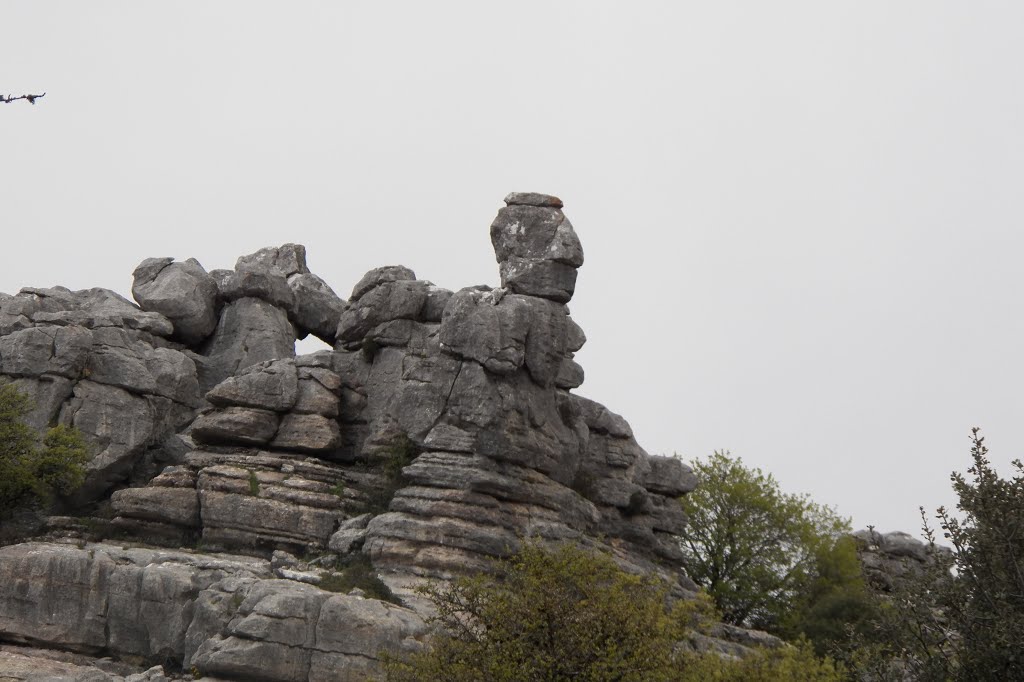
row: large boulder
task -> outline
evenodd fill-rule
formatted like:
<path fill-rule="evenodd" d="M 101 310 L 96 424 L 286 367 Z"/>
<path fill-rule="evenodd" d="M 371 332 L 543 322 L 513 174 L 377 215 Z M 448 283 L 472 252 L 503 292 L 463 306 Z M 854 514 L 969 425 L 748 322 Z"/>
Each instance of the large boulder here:
<path fill-rule="evenodd" d="M 563 303 L 568 302 L 574 293 L 577 269 L 583 264 L 583 250 L 571 224 L 560 209 L 561 201 L 555 197 L 529 193 L 513 193 L 506 197 L 507 206 L 501 209 L 490 228 L 491 239 L 499 265 L 502 285 L 518 293 L 546 298 Z"/>
<path fill-rule="evenodd" d="M 266 361 L 295 357 L 295 331 L 284 310 L 260 299 L 246 297 L 228 303 L 223 310 L 215 332 L 206 345 L 204 354 L 208 361 L 207 370 L 201 381 L 204 389 L 208 390 L 225 379 L 235 375 L 245 368 Z"/>
<path fill-rule="evenodd" d="M 245 296 L 257 297 L 284 308 L 297 329 L 300 339 L 311 333 L 329 344 L 334 343 L 339 320 L 347 306 L 323 279 L 311 272 L 307 266 L 305 246 L 295 244 L 286 244 L 279 247 L 267 247 L 237 260 L 234 273 L 225 277 L 221 284 L 222 294 L 229 299 Z"/>
<path fill-rule="evenodd" d="M 161 313 L 173 323 L 175 337 L 190 345 L 197 344 L 212 333 L 217 323 L 217 284 L 196 259 L 176 263 L 172 258 L 149 258 L 142 262 L 133 273 L 132 294 L 143 310 Z"/>
<path fill-rule="evenodd" d="M 298 395 L 298 373 L 294 359 L 270 361 L 250 366 L 237 375 L 229 378 L 217 385 L 206 394 L 207 400 L 216 406 L 234 406 L 258 408 L 280 412 L 287 412 L 295 405 Z"/>

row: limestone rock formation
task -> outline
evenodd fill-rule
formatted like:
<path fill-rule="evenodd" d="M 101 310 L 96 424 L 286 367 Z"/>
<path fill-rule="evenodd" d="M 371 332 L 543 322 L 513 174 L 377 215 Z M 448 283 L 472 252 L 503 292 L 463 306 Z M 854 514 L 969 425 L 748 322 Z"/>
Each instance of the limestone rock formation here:
<path fill-rule="evenodd" d="M 935 553 L 950 553 L 951 549 L 938 545 L 929 545 L 905 532 L 880 533 L 872 529 L 863 529 L 852 534 L 857 543 L 857 549 L 867 584 L 876 591 L 883 594 L 891 592 L 899 580 L 912 580 L 921 575 L 925 568 L 934 561 Z"/>
<path fill-rule="evenodd" d="M 178 264 L 171 258 L 149 258 L 137 267 L 133 275 L 132 295 L 143 309 L 165 315 L 173 323 L 175 336 L 186 343 L 198 343 L 211 334 L 217 324 L 217 286 L 214 280 L 194 258 Z"/>
<path fill-rule="evenodd" d="M 64 505 L 69 512 L 98 515 L 87 523 L 65 516 L 48 518 L 40 530 L 48 540 L 0 548 L 0 641 L 21 647 L 8 655 L 12 669 L 37 647 L 88 656 L 101 654 L 229 679 L 293 680 L 364 679 L 382 649 L 401 651 L 422 646 L 425 612 L 411 589 L 425 577 L 442 579 L 492 567 L 491 560 L 514 553 L 525 536 L 605 547 L 629 570 L 658 573 L 674 581 L 681 596 L 696 588 L 682 572 L 675 535 L 686 521 L 677 499 L 697 485 L 693 473 L 679 459 L 646 454 L 623 417 L 574 392 L 585 376 L 575 357 L 587 339 L 567 310 L 584 253 L 557 197 L 511 193 L 490 228 L 502 285 L 447 291 L 395 264 L 371 270 L 357 281 L 347 302 L 307 268 L 304 247 L 289 243 L 240 257 L 232 270 L 206 271 L 196 260 L 147 259 L 136 269 L 133 292 L 139 306 L 105 290 L 29 289 L 0 298 L 0 371 L 36 400 L 32 424 L 70 423 L 82 430 L 94 448 L 87 485 Z M 316 587 L 347 561 L 367 561 L 396 594 L 419 612 L 352 593 L 335 594 Z M 295 338 L 314 333 L 334 349 L 295 357 Z M 99 527 L 119 544 L 87 543 Z M 320 556 L 306 565 L 290 555 Z"/>
<path fill-rule="evenodd" d="M 329 592 L 310 585 L 277 577 L 269 561 L 234 555 L 215 555 L 91 544 L 80 547 L 50 543 L 26 543 L 0 549 L 0 631 L 6 641 L 41 648 L 55 648 L 86 654 L 105 654 L 128 660 L 167 661 L 223 679 L 301 681 L 364 680 L 382 650 L 416 650 L 427 631 L 423 619 L 411 610 L 379 600 Z M 4 659 L 0 656 L 0 675 L 6 675 Z"/>

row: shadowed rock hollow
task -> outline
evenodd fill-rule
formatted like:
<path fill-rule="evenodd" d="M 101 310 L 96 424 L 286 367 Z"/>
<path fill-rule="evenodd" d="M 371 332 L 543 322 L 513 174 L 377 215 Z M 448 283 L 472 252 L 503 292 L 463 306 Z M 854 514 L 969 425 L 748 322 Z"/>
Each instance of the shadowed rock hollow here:
<path fill-rule="evenodd" d="M 9 652 L 10 660 L 42 647 L 91 656 L 104 655 L 229 679 L 302 680 L 363 679 L 381 649 L 416 649 L 425 637 L 424 606 L 409 590 L 425 577 L 444 578 L 487 569 L 491 559 L 515 552 L 524 536 L 605 546 L 630 570 L 661 573 L 687 592 L 695 587 L 680 571 L 676 533 L 686 521 L 676 498 L 695 487 L 694 474 L 678 459 L 648 455 L 637 443 L 625 419 L 576 393 L 585 373 L 573 357 L 587 339 L 568 312 L 584 250 L 557 197 L 511 193 L 489 229 L 502 285 L 443 290 L 401 266 L 383 266 L 361 276 L 346 301 L 306 266 L 305 247 L 288 243 L 239 258 L 234 269 L 208 272 L 195 259 L 148 258 L 134 271 L 133 304 L 111 291 L 26 288 L 14 296 L 0 295 L 0 372 L 35 400 L 32 425 L 71 424 L 94 444 L 87 483 L 64 507 L 79 516 L 40 518 L 35 542 L 0 548 L 0 640 L 30 648 Z M 347 563 L 368 562 L 406 606 L 370 599 L 362 590 L 338 594 L 320 589 Z M 295 358 L 295 340 L 312 333 L 334 348 Z M 73 540 L 82 536 L 117 538 L 116 544 Z"/>

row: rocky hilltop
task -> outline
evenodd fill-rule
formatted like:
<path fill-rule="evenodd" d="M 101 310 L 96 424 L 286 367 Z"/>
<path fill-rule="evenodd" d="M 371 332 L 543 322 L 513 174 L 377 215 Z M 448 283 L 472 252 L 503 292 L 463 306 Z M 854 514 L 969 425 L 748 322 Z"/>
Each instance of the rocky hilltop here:
<path fill-rule="evenodd" d="M 524 537 L 604 546 L 629 570 L 661 573 L 684 595 L 695 587 L 682 573 L 675 534 L 686 520 L 676 498 L 694 488 L 696 478 L 680 460 L 646 454 L 621 416 L 575 393 L 585 374 L 573 357 L 587 339 L 567 309 L 584 259 L 580 241 L 555 196 L 513 193 L 490 226 L 501 284 L 447 291 L 399 266 L 378 267 L 360 278 L 346 301 L 307 267 L 304 247 L 289 243 L 240 257 L 233 270 L 206 271 L 196 259 L 147 258 L 134 270 L 133 302 L 104 289 L 27 288 L 0 298 L 0 373 L 33 399 L 32 425 L 69 424 L 81 430 L 93 446 L 86 484 L 53 517 L 25 516 L 7 527 L 8 543 L 0 554 L 0 679 L 153 679 L 182 672 L 228 680 L 357 680 L 373 671 L 380 650 L 416 649 L 426 638 L 425 606 L 410 590 L 419 582 L 489 569 L 489 560 L 515 552 Z M 396 596 L 390 601 L 372 598 L 364 590 L 332 591 L 347 566 L 369 566 Z M 311 333 L 334 348 L 296 357 L 295 341 Z"/>

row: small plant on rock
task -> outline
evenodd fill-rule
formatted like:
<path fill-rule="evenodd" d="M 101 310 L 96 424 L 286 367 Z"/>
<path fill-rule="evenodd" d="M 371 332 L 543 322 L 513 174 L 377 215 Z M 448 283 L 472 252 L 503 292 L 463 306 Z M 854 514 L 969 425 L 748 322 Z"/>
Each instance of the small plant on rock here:
<path fill-rule="evenodd" d="M 348 555 L 338 563 L 336 572 L 324 577 L 318 585 L 322 590 L 341 593 L 347 593 L 357 588 L 363 591 L 368 597 L 400 605 L 401 601 L 396 597 L 388 586 L 380 579 L 368 557 L 364 554 L 358 552 Z"/>
<path fill-rule="evenodd" d="M 403 469 L 412 463 L 421 452 L 418 447 L 406 434 L 402 434 L 384 450 L 380 463 L 380 469 L 383 479 L 379 487 L 369 492 L 367 496 L 366 511 L 376 514 L 386 512 L 395 494 L 405 483 Z"/>
<path fill-rule="evenodd" d="M 248 474 L 248 495 L 253 496 L 259 496 L 260 486 L 259 481 L 256 473 L 250 470 Z"/>

